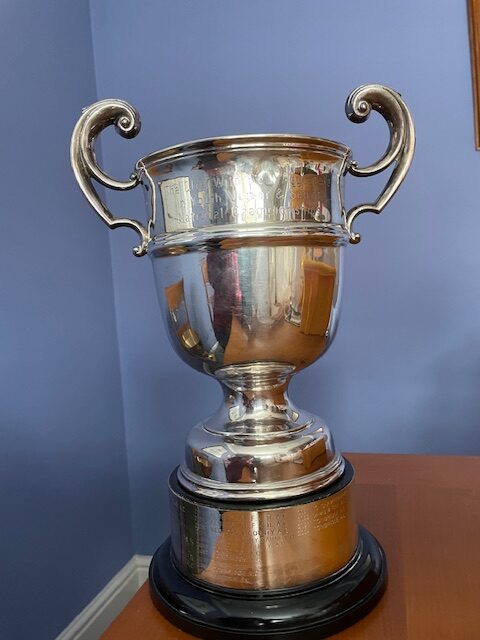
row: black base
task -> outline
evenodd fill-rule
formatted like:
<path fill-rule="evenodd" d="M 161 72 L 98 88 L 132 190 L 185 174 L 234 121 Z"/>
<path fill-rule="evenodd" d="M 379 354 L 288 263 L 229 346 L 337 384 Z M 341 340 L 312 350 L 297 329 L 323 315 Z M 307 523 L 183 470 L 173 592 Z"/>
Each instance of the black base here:
<path fill-rule="evenodd" d="M 256 638 L 263 640 L 282 640 L 298 638 L 302 640 L 325 638 L 351 625 L 369 612 L 381 597 L 385 589 L 387 576 L 385 555 L 379 543 L 367 530 L 360 528 L 360 552 L 357 561 L 334 576 L 303 588 L 268 591 L 247 591 L 214 588 L 189 580 L 177 570 L 171 559 L 169 539 L 156 552 L 150 565 L 149 578 L 151 597 L 156 606 L 173 624 L 193 635 L 212 640 Z"/>

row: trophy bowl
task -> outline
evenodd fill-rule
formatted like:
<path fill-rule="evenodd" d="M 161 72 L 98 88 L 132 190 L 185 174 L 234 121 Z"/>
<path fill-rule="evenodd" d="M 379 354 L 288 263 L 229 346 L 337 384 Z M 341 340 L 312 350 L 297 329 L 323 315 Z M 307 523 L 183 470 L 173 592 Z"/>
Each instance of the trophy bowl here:
<path fill-rule="evenodd" d="M 348 147 L 329 140 L 305 136 L 278 134 L 233 136 L 194 141 L 151 154 L 138 161 L 128 182 L 113 180 L 98 167 L 94 151 L 94 138 L 112 123 L 123 137 L 134 137 L 140 129 L 139 116 L 127 102 L 105 99 L 84 110 L 72 136 L 71 158 L 75 176 L 92 207 L 110 227 L 130 226 L 139 234 L 140 244 L 133 251 L 138 257 L 148 253 L 152 261 L 159 300 L 172 347 L 187 364 L 218 380 L 224 390 L 220 409 L 191 429 L 186 441 L 184 460 L 170 476 L 171 536 L 154 554 L 149 577 L 152 600 L 171 621 L 189 632 L 207 638 L 265 638 L 324 637 L 347 626 L 365 614 L 380 598 L 386 583 L 386 560 L 379 542 L 356 522 L 352 502 L 353 468 L 336 449 L 329 429 L 322 419 L 292 405 L 287 392 L 292 376 L 318 359 L 330 345 L 337 326 L 342 280 L 343 247 L 361 239 L 352 229 L 353 220 L 366 210 L 379 214 L 397 190 L 412 162 L 415 138 L 411 115 L 399 94 L 381 85 L 365 85 L 352 92 L 346 102 L 347 116 L 354 122 L 364 122 L 373 108 L 386 118 L 391 138 L 383 158 L 368 167 L 358 168 Z M 146 199 L 148 224 L 113 217 L 97 194 L 93 181 L 120 191 L 142 185 Z M 363 204 L 346 211 L 343 204 L 344 175 L 369 176 L 393 167 L 384 191 L 375 202 Z"/>

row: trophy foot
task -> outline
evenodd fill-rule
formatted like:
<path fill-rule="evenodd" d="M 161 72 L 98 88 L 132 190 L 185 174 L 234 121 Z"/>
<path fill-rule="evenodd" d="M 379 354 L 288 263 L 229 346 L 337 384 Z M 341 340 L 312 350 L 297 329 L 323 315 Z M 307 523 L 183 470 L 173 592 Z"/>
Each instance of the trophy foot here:
<path fill-rule="evenodd" d="M 334 575 L 304 587 L 261 591 L 215 588 L 187 578 L 176 568 L 172 559 L 170 538 L 157 550 L 150 565 L 149 582 L 152 600 L 156 606 L 174 625 L 195 636 L 215 640 L 226 638 L 230 640 L 258 637 L 264 640 L 274 640 L 299 638 L 303 640 L 325 638 L 349 626 L 363 617 L 375 606 L 385 590 L 387 574 L 385 554 L 379 542 L 364 528 L 360 526 L 358 551 L 352 561 L 343 569 Z"/>

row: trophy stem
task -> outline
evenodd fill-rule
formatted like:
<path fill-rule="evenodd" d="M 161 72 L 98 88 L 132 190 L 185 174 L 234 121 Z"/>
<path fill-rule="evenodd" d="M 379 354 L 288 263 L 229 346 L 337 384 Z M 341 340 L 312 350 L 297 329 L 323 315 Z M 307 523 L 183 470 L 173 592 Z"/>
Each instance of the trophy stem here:
<path fill-rule="evenodd" d="M 215 375 L 222 385 L 224 395 L 222 404 L 214 415 L 194 427 L 187 438 L 185 460 L 178 473 L 179 483 L 192 493 L 215 499 L 238 500 L 274 500 L 311 493 L 334 482 L 341 476 L 344 466 L 343 458 L 335 449 L 332 436 L 326 424 L 319 417 L 295 407 L 289 399 L 287 389 L 294 371 L 291 365 L 272 362 L 259 362 L 246 364 L 231 365 L 218 370 Z"/>
<path fill-rule="evenodd" d="M 257 439 L 258 445 L 264 438 L 268 439 L 286 431 L 297 431 L 306 427 L 311 422 L 310 415 L 299 421 L 300 413 L 291 403 L 288 396 L 288 388 L 293 372 L 293 367 L 282 363 L 255 363 L 255 364 L 228 366 L 217 371 L 216 376 L 222 386 L 224 397 L 223 404 L 211 420 L 204 423 L 207 429 L 233 434 L 247 434 Z"/>

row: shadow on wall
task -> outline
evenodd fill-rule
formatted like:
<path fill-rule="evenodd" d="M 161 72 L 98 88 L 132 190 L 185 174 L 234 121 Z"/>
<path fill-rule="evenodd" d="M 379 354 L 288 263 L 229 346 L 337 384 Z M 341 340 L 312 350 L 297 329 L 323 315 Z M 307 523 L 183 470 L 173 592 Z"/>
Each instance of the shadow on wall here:
<path fill-rule="evenodd" d="M 480 341 L 475 333 L 470 332 L 470 340 L 463 341 L 455 348 L 451 341 L 442 353 L 420 353 L 416 367 L 409 371 L 408 364 L 412 355 L 406 352 L 403 360 L 387 358 L 379 347 L 369 361 L 361 363 L 342 359 L 335 360 L 328 355 L 311 368 L 294 377 L 290 392 L 294 404 L 313 412 L 325 419 L 332 432 L 338 449 L 349 451 L 469 455 L 480 455 Z M 385 379 L 389 380 L 389 390 L 386 394 L 382 384 Z"/>
<path fill-rule="evenodd" d="M 430 367 L 431 377 L 429 394 L 425 393 L 423 406 L 419 406 L 416 423 L 422 426 L 418 430 L 416 451 L 443 454 L 459 454 L 476 455 L 480 454 L 480 341 L 477 334 L 473 334 L 471 340 L 460 344 L 455 348 L 449 347 Z M 456 436 L 458 426 L 461 427 L 461 439 Z M 423 381 L 423 386 L 427 386 L 428 381 Z M 402 425 L 397 425 L 396 429 L 402 429 Z"/>
<path fill-rule="evenodd" d="M 135 499 L 132 503 L 135 545 L 137 553 L 152 553 L 170 533 L 167 478 L 183 459 L 185 440 L 191 428 L 215 410 L 221 399 L 219 383 L 195 371 L 174 355 L 167 370 L 156 367 L 147 375 L 141 358 L 137 364 L 135 380 L 136 390 L 130 387 L 130 392 L 140 399 L 136 405 L 135 426 L 127 436 L 130 459 L 131 484 Z M 141 403 L 142 394 L 154 400 L 148 403 Z M 165 344 L 165 348 L 171 349 L 170 345 Z"/>

